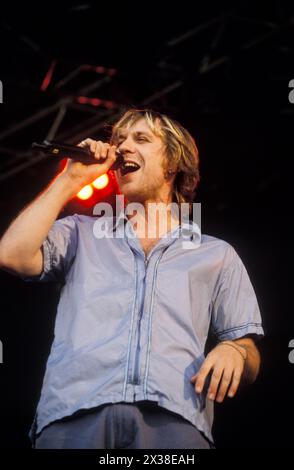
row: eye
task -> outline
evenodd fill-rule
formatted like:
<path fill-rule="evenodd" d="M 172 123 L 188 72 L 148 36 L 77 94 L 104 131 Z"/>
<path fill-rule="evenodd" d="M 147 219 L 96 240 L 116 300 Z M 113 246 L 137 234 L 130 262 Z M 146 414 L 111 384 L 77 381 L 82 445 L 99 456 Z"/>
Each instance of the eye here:
<path fill-rule="evenodd" d="M 138 136 L 137 139 L 139 142 L 148 142 L 148 141 L 145 137 L 141 136 Z"/>

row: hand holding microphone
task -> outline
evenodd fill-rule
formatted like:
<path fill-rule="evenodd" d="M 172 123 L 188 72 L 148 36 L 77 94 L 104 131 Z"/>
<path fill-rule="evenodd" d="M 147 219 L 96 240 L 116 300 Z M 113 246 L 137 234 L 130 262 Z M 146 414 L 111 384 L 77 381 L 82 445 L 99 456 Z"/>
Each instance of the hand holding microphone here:
<path fill-rule="evenodd" d="M 114 149 L 116 159 L 109 169 L 115 170 L 124 164 L 124 159 L 122 154 L 117 148 L 117 146 L 113 145 L 112 146 L 108 143 L 105 143 L 101 141 L 96 141 L 92 139 L 88 138 L 78 144 L 78 148 L 79 147 L 86 150 L 90 156 L 90 160 L 84 163 L 90 163 L 90 164 L 94 163 L 93 158 L 97 159 L 99 163 L 105 163 L 109 152 Z"/>
<path fill-rule="evenodd" d="M 123 156 L 118 150 L 117 146 L 87 138 L 81 142 L 76 146 L 55 142 L 44 141 L 42 144 L 35 143 L 31 144 L 33 148 L 49 155 L 50 156 L 61 159 L 68 158 L 63 174 L 70 177 L 70 179 L 77 187 L 81 187 L 92 182 L 97 178 L 111 169 L 117 169 L 124 164 Z"/>
<path fill-rule="evenodd" d="M 101 141 L 97 141 L 87 138 L 77 145 L 83 149 L 87 149 L 90 153 L 90 159 L 94 160 L 90 164 L 86 161 L 77 161 L 72 158 L 68 160 L 64 171 L 68 173 L 69 176 L 75 180 L 79 179 L 83 182 L 82 186 L 88 184 L 103 174 L 107 173 L 115 163 L 118 157 L 116 153 L 117 147 Z"/>

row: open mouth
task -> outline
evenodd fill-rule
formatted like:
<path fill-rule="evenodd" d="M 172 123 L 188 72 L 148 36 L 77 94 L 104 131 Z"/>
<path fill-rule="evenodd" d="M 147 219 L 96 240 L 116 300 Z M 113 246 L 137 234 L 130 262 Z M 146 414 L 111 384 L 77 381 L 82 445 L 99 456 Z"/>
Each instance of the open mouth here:
<path fill-rule="evenodd" d="M 126 175 L 126 174 L 134 172 L 140 169 L 140 167 L 137 163 L 129 161 L 125 161 L 123 165 L 120 167 L 120 171 L 122 176 Z"/>

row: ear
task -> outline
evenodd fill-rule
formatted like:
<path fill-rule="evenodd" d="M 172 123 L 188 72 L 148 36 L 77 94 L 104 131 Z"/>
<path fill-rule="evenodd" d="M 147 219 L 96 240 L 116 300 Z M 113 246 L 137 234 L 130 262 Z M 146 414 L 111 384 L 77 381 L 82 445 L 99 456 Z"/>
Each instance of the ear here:
<path fill-rule="evenodd" d="M 169 169 L 165 171 L 164 176 L 164 177 L 167 181 L 172 179 L 175 174 L 176 176 L 176 172 L 169 168 Z"/>

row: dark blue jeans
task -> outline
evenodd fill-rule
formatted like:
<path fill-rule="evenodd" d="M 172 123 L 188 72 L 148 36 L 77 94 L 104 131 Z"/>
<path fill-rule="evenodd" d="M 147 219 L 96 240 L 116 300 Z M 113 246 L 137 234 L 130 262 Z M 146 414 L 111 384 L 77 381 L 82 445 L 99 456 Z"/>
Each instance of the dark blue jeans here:
<path fill-rule="evenodd" d="M 176 413 L 171 412 L 148 401 L 132 403 L 107 404 L 91 410 L 73 415 L 69 418 L 54 422 L 46 427 L 36 439 L 35 449 L 208 449 L 214 447 L 196 427 Z"/>

